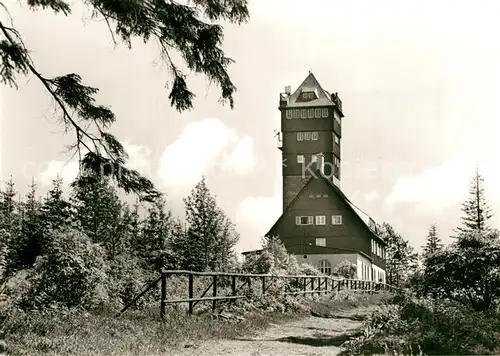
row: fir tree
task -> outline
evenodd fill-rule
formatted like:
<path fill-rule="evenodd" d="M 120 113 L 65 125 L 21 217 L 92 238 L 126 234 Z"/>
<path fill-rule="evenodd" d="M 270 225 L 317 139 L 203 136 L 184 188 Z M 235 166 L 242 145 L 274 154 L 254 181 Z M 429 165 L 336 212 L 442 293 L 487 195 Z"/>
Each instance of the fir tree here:
<path fill-rule="evenodd" d="M 428 234 L 426 238 L 426 243 L 424 247 L 423 245 L 423 253 L 422 255 L 424 259 L 441 249 L 443 245 L 437 233 L 437 231 L 436 224 L 432 224 L 429 229 L 429 230 Z"/>
<path fill-rule="evenodd" d="M 204 76 L 221 87 L 221 102 L 229 101 L 232 109 L 234 102 L 233 96 L 236 89 L 227 71 L 229 64 L 233 61 L 222 51 L 223 29 L 217 22 L 227 21 L 240 24 L 249 18 L 247 0 L 225 0 L 195 1 L 187 5 L 170 1 L 121 1 L 98 0 L 85 3 L 95 18 L 106 21 L 113 41 L 121 40 L 131 49 L 133 39 L 157 43 L 164 63 L 173 77 L 168 98 L 171 105 L 181 112 L 192 108 L 195 95 L 188 88 L 185 75 L 173 60 L 175 51 L 184 61 L 188 70 Z M 55 104 L 61 115 L 61 122 L 66 131 L 73 131 L 76 140 L 71 146 L 78 154 L 82 168 L 97 175 L 104 173 L 115 180 L 118 186 L 126 191 L 140 194 L 141 198 L 151 200 L 159 196 L 151 181 L 141 176 L 137 171 L 125 167 L 127 155 L 121 143 L 110 133 L 109 128 L 117 119 L 109 108 L 95 103 L 96 88 L 84 85 L 80 76 L 74 73 L 53 77 L 46 76 L 37 67 L 19 31 L 3 20 L 0 23 L 0 33 L 3 37 L 0 42 L 0 81 L 15 87 L 17 76 L 31 76 L 41 82 L 42 86 L 54 100 Z M 29 0 L 29 7 L 34 10 L 50 9 L 57 13 L 70 14 L 74 4 L 63 0 Z M 9 13 L 7 6 L 2 3 L 2 11 Z"/>
<path fill-rule="evenodd" d="M 464 233 L 476 231 L 489 233 L 492 230 L 488 223 L 493 215 L 488 202 L 485 196 L 485 192 L 483 186 L 484 180 L 477 167 L 476 170 L 470 181 L 469 192 L 469 197 L 466 201 L 462 203 L 462 211 L 464 215 L 461 217 L 462 225 L 455 230 L 460 233 Z"/>
<path fill-rule="evenodd" d="M 61 178 L 58 177 L 52 181 L 52 188 L 48 191 L 47 196 L 44 200 L 40 209 L 43 221 L 44 230 L 48 232 L 54 230 L 61 230 L 69 227 L 73 225 L 72 216 L 72 207 L 70 203 L 63 198 L 62 183 L 63 183 Z"/>

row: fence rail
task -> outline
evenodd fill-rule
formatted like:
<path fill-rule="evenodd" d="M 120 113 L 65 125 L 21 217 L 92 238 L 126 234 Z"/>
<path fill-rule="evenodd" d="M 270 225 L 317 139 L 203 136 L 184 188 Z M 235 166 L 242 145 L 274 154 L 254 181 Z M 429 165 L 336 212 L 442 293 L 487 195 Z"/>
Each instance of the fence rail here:
<path fill-rule="evenodd" d="M 163 270 L 159 277 L 150 283 L 128 304 L 120 311 L 120 315 L 132 306 L 147 293 L 160 284 L 160 315 L 162 319 L 165 315 L 166 305 L 171 304 L 188 303 L 188 313 L 192 315 L 195 307 L 199 302 L 212 302 L 212 311 L 216 309 L 217 301 L 247 298 L 246 292 L 251 291 L 265 295 L 273 287 L 277 288 L 272 292 L 282 295 L 297 296 L 297 295 L 332 294 L 345 290 L 351 290 L 366 293 L 376 293 L 382 291 L 394 292 L 396 288 L 384 283 L 354 279 L 340 279 L 327 276 L 293 275 L 251 274 L 220 272 L 200 272 L 181 270 Z M 173 276 L 187 276 L 187 298 L 171 295 L 172 299 L 168 299 L 168 281 Z M 195 296 L 195 277 L 203 278 L 211 277 L 211 281 L 205 288 L 200 296 Z M 211 296 L 206 295 L 212 290 Z M 255 282 L 260 283 L 258 287 Z M 277 285 L 278 281 L 282 285 Z"/>

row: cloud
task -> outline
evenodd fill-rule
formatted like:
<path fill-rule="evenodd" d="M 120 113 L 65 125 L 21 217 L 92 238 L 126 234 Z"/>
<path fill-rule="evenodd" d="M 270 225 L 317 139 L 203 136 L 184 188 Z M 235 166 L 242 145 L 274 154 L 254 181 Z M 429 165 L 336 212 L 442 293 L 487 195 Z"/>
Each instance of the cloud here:
<path fill-rule="evenodd" d="M 441 165 L 426 169 L 416 176 L 403 178 L 398 179 L 391 192 L 385 202 L 390 209 L 394 209 L 397 206 L 405 203 L 413 205 L 416 212 L 441 212 L 450 207 L 454 207 L 467 197 L 470 178 L 473 174 L 476 166 L 476 161 L 456 159 L 443 162 Z M 495 183 L 498 180 L 499 176 L 495 166 L 491 164 L 479 165 L 480 172 L 485 180 L 484 186 L 487 195 L 498 194 L 499 190 Z"/>
<path fill-rule="evenodd" d="M 126 165 L 128 168 L 136 170 L 143 175 L 147 176 L 151 174 L 152 170 L 152 162 L 151 158 L 152 152 L 148 147 L 138 144 L 134 144 L 127 141 L 123 143 L 125 149 L 129 156 L 129 158 L 126 163 Z"/>
<path fill-rule="evenodd" d="M 375 200 L 379 198 L 379 195 L 377 191 L 374 190 L 364 195 L 365 200 L 370 201 L 371 201 Z"/>
<path fill-rule="evenodd" d="M 47 186 L 52 184 L 52 180 L 58 177 L 62 179 L 64 184 L 66 185 L 73 181 L 76 177 L 78 173 L 79 169 L 78 162 L 74 161 L 65 162 L 65 161 L 52 160 L 47 163 L 47 168 L 41 172 L 39 177 L 41 185 Z"/>
<path fill-rule="evenodd" d="M 185 126 L 179 138 L 165 148 L 160 158 L 157 175 L 162 184 L 168 188 L 174 188 L 179 194 L 183 194 L 200 180 L 202 175 L 212 176 L 231 171 L 237 174 L 247 174 L 254 168 L 255 162 L 252 139 L 247 136 L 239 136 L 235 129 L 230 128 L 216 118 L 207 118 L 198 122 L 190 123 Z"/>

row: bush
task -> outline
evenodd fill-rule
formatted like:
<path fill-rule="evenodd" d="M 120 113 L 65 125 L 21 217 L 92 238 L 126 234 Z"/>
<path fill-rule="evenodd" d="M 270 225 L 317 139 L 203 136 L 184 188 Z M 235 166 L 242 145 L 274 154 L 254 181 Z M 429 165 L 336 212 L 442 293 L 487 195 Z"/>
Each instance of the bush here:
<path fill-rule="evenodd" d="M 341 277 L 347 279 L 354 279 L 356 275 L 357 270 L 357 266 L 349 261 L 348 260 L 344 260 L 333 268 L 332 273 L 333 274 Z"/>
<path fill-rule="evenodd" d="M 411 355 L 421 354 L 434 355 L 452 355 L 491 354 L 500 344 L 497 339 L 497 332 L 499 328 L 499 322 L 493 316 L 478 312 L 454 302 L 442 302 L 429 299 L 422 299 L 400 298 L 398 304 L 389 304 L 372 313 L 364 325 L 364 334 L 359 337 L 344 344 L 344 354 L 355 355 L 380 353 L 390 355 L 402 354 Z"/>
<path fill-rule="evenodd" d="M 47 248 L 42 255 L 38 257 L 33 268 L 28 273 L 26 279 L 29 284 L 29 289 L 24 295 L 20 304 L 23 309 L 41 309 L 53 307 L 88 309 L 95 305 L 98 299 L 102 299 L 105 292 L 103 286 L 108 270 L 108 266 L 105 261 L 105 253 L 102 247 L 91 242 L 87 236 L 77 231 L 70 230 L 55 233 L 47 244 Z"/>

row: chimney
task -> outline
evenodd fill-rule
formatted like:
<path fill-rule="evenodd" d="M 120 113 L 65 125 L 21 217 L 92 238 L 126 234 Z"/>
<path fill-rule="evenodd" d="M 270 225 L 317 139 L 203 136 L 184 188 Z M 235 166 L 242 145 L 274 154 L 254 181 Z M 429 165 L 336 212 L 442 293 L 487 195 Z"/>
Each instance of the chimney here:
<path fill-rule="evenodd" d="M 289 86 L 285 86 L 285 93 L 287 94 L 291 94 L 291 86 L 287 85 Z"/>

